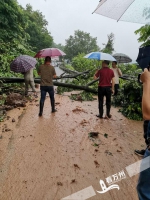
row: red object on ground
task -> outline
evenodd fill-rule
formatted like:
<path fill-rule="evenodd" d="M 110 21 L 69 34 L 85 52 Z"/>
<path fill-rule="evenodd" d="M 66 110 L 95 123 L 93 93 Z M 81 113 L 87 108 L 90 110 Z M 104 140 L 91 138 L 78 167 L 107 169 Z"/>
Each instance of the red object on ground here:
<path fill-rule="evenodd" d="M 40 58 L 48 56 L 53 57 L 58 56 L 62 56 L 66 55 L 64 52 L 57 48 L 45 48 L 47 49 L 43 49 L 38 52 L 34 57 L 36 58 Z"/>

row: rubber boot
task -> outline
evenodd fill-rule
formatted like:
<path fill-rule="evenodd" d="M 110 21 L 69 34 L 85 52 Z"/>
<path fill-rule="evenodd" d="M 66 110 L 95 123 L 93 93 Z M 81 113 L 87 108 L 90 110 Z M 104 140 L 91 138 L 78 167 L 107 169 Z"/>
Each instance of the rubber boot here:
<path fill-rule="evenodd" d="M 39 116 L 42 116 L 43 112 L 44 103 L 42 102 L 40 102 L 40 107 Z"/>
<path fill-rule="evenodd" d="M 55 108 L 55 100 L 53 101 L 51 101 L 52 113 L 56 112 L 57 110 Z"/>
<path fill-rule="evenodd" d="M 108 118 L 111 118 L 110 109 L 109 110 L 108 108 L 106 113 Z"/>

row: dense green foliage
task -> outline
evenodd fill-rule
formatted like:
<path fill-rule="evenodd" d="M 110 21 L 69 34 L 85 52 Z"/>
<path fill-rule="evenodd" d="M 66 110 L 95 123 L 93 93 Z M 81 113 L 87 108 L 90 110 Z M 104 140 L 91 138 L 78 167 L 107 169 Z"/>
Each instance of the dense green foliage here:
<path fill-rule="evenodd" d="M 26 19 L 22 9 L 21 8 L 18 4 L 16 0 L 1 0 L 0 3 L 0 22 L 1 28 L 0 35 L 0 39 L 5 42 L 13 42 L 16 40 L 23 40 L 23 41 L 27 38 L 27 34 L 24 30 L 26 27 Z"/>
<path fill-rule="evenodd" d="M 135 31 L 135 33 L 140 35 L 140 37 L 138 39 L 139 42 L 142 42 L 142 46 L 145 46 L 150 45 L 150 25 L 147 25 L 143 26 L 139 29 Z"/>
<path fill-rule="evenodd" d="M 114 46 L 113 48 L 114 44 L 114 34 L 112 33 L 106 37 L 108 37 L 108 40 L 106 44 L 104 44 L 105 46 L 102 50 L 102 52 L 112 54 L 114 50 Z"/>
<path fill-rule="evenodd" d="M 87 54 L 93 51 L 98 51 L 99 49 L 98 45 L 97 44 L 97 38 L 94 38 L 89 35 L 91 34 L 78 30 L 76 32 L 75 30 L 74 36 L 70 36 L 66 41 L 66 44 L 64 50 L 67 55 L 65 56 L 70 60 L 71 60 L 76 56 L 81 53 L 83 53 Z"/>
<path fill-rule="evenodd" d="M 142 70 L 137 67 L 136 65 L 132 65 L 128 64 L 129 65 L 120 65 L 120 69 L 121 69 L 124 75 L 127 75 L 125 76 L 131 80 L 124 80 L 120 79 L 120 90 L 117 96 L 113 98 L 113 103 L 116 107 L 117 106 L 121 107 L 120 110 L 124 115 L 130 119 L 138 120 L 142 120 L 142 112 L 141 108 L 142 94 L 142 84 L 138 83 L 138 74 L 141 73 Z"/>
<path fill-rule="evenodd" d="M 91 69 L 89 70 L 93 70 L 94 67 L 96 70 L 96 63 L 97 65 L 98 61 L 90 59 L 88 59 L 84 58 L 85 54 L 83 52 L 82 54 L 78 54 L 77 56 L 72 59 L 72 67 L 77 71 L 81 72 Z"/>
<path fill-rule="evenodd" d="M 142 42 L 142 45 L 140 46 L 145 46 L 150 45 L 150 25 L 148 24 L 147 24 L 143 26 L 142 27 L 135 31 L 135 33 L 140 35 L 140 37 L 138 39 L 139 42 Z M 144 9 L 143 15 L 146 19 L 150 19 L 150 7 L 148 7 Z"/>
<path fill-rule="evenodd" d="M 141 99 L 142 101 L 142 84 L 138 83 L 138 75 L 142 70 L 135 65 L 133 64 L 125 64 L 127 65 L 121 64 L 119 67 L 128 80 L 120 79 L 120 88 L 119 92 L 117 96 L 112 98 L 112 104 L 115 106 L 119 107 L 119 109 L 127 118 L 135 120 L 142 120 Z M 83 58 L 84 54 L 80 54 L 72 59 L 72 66 L 71 70 L 73 68 L 78 71 L 84 71 L 89 69 L 90 71 L 88 75 L 78 77 L 78 79 L 73 79 L 70 83 L 77 85 L 85 85 L 93 80 L 93 76 L 96 70 L 98 65 L 100 65 L 101 64 L 97 61 L 92 60 Z M 92 100 L 92 95 L 93 94 L 84 92 L 83 94 L 77 95 L 73 95 L 72 94 L 71 99 L 76 100 Z M 59 92 L 62 93 L 66 91 L 72 91 L 71 89 L 61 88 L 63 87 L 58 87 Z M 89 87 L 96 89 L 97 89 L 98 83 L 96 82 Z"/>
<path fill-rule="evenodd" d="M 28 4 L 27 5 L 25 10 L 24 8 L 24 16 L 26 17 L 27 21 L 27 27 L 25 28 L 25 32 L 28 33 L 29 37 L 27 41 L 34 51 L 36 52 L 40 50 L 45 48 L 49 48 L 52 47 L 53 38 L 52 37 L 48 31 L 47 28 L 48 23 L 44 17 L 41 12 L 37 11 L 33 11 L 32 6 Z"/>
<path fill-rule="evenodd" d="M 22 76 L 21 74 L 17 74 L 13 72 L 10 71 L 10 63 L 18 56 L 22 54 L 23 55 L 27 55 L 34 56 L 37 50 L 39 50 L 43 48 L 49 47 L 52 45 L 53 39 L 48 31 L 46 27 L 48 23 L 45 19 L 43 15 L 38 11 L 33 11 L 31 6 L 27 4 L 26 9 L 25 9 L 20 6 L 16 0 L 11 0 L 7 1 L 1 0 L 0 3 L 0 67 L 0 76 L 3 77 Z"/>

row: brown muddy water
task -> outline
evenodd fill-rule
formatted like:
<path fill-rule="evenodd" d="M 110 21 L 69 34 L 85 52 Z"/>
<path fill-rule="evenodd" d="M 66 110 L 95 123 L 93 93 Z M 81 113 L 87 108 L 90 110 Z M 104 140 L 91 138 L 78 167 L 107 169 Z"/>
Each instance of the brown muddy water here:
<path fill-rule="evenodd" d="M 70 100 L 68 96 L 55 95 L 57 112 L 52 114 L 49 99 L 47 96 L 44 109 L 43 117 L 38 118 L 38 102 L 33 102 L 28 104 L 25 110 L 22 108 L 17 108 L 7 113 L 11 117 L 0 124 L 1 128 L 0 151 L 0 200 L 59 200 L 90 186 L 92 186 L 96 194 L 89 200 L 138 200 L 136 189 L 138 175 L 134 176 L 130 178 L 125 170 L 127 166 L 141 159 L 134 153 L 134 149 L 141 149 L 145 147 L 143 137 L 142 122 L 133 121 L 127 119 L 119 112 L 117 108 L 112 107 L 111 111 L 112 119 L 99 119 L 95 116 L 98 114 L 98 105 L 97 100 L 90 102 L 77 102 Z M 120 190 L 113 189 L 103 194 L 96 193 L 102 190 L 99 181 L 103 180 L 107 186 L 106 178 L 118 173 L 123 170 L 127 176 L 115 184 L 119 184 Z M 88 137 L 89 132 L 99 132 L 98 138 L 94 139 Z"/>

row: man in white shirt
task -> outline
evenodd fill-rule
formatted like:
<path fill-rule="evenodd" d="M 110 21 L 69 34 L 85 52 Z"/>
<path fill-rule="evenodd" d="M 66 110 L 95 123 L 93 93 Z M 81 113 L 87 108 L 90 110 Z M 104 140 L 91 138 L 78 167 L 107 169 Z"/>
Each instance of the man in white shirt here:
<path fill-rule="evenodd" d="M 121 71 L 117 66 L 117 62 L 115 61 L 113 61 L 112 64 L 112 70 L 114 71 L 115 79 L 115 91 L 114 95 L 117 95 L 119 87 L 119 77 L 122 76 L 122 72 Z"/>
<path fill-rule="evenodd" d="M 29 84 L 30 86 L 31 87 L 33 92 L 34 92 L 34 95 L 38 95 L 36 93 L 34 79 L 33 72 L 33 68 L 30 69 L 30 70 L 24 73 L 22 74 L 24 74 L 25 86 L 25 95 L 28 95 Z"/>

